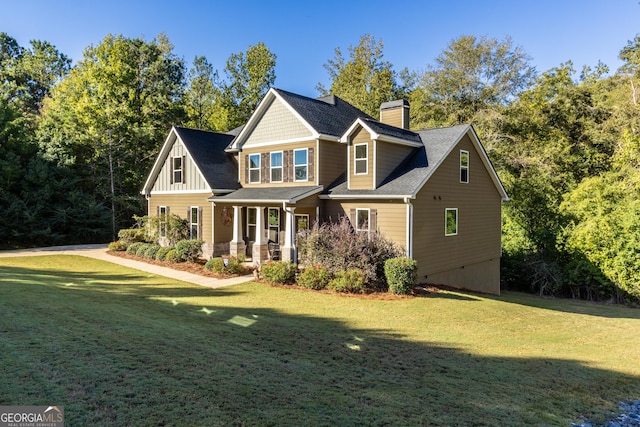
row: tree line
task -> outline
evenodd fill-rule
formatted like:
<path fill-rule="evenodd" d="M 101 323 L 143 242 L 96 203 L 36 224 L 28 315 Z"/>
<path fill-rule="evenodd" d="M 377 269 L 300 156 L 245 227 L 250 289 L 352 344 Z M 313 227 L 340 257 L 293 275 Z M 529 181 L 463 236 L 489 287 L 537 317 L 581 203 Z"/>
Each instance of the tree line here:
<path fill-rule="evenodd" d="M 637 300 L 640 296 L 640 111 L 638 104 L 638 79 L 640 72 L 640 36 L 632 40 L 618 52 L 624 66 L 615 71 L 600 63 L 577 71 L 570 61 L 539 73 L 525 50 L 508 38 L 502 40 L 472 36 L 455 38 L 423 71 L 397 70 L 384 57 L 384 42 L 366 34 L 344 52 L 339 46 L 325 64 L 330 85 L 317 84 L 318 95 L 335 94 L 376 118 L 380 103 L 403 98 L 410 101 L 412 129 L 473 123 L 511 199 L 503 208 L 503 281 L 505 287 L 590 299 Z M 276 56 L 261 42 L 229 57 L 222 72 L 214 69 L 204 56 L 195 57 L 189 70 L 164 34 L 150 41 L 109 35 L 96 46 L 88 46 L 76 66 L 49 42 L 35 41 L 23 48 L 7 33 L 0 33 L 0 224 L 0 246 L 9 247 L 109 240 L 145 207 L 139 191 L 171 124 L 226 132 L 244 124 L 275 79 Z"/>

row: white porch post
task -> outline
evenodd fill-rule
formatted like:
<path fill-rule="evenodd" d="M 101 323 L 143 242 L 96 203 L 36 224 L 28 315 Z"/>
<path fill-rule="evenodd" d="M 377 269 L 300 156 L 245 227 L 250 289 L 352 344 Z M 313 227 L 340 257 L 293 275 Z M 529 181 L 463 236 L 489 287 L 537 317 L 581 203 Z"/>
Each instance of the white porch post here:
<path fill-rule="evenodd" d="M 283 261 L 297 262 L 297 258 L 295 236 L 295 207 L 289 207 L 283 206 L 285 213 L 285 240 L 284 245 L 281 251 Z"/>
<path fill-rule="evenodd" d="M 268 260 L 268 247 L 266 239 L 266 235 L 264 223 L 265 222 L 264 213 L 265 207 L 260 206 L 256 206 L 256 234 L 255 239 L 252 250 L 252 258 L 253 262 L 261 263 Z"/>
<path fill-rule="evenodd" d="M 233 239 L 230 243 L 230 255 L 236 256 L 239 254 L 245 254 L 246 250 L 245 244 L 243 239 L 242 226 L 242 213 L 241 206 L 233 206 L 234 211 L 233 220 L 234 221 L 233 228 Z"/>

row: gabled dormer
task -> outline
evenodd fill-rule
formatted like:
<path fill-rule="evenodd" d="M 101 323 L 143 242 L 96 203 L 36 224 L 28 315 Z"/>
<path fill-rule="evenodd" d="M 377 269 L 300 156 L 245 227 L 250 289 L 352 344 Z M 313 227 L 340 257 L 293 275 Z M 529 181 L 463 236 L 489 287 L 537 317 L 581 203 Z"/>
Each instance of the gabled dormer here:
<path fill-rule="evenodd" d="M 381 104 L 381 121 L 368 118 L 357 118 L 341 138 L 341 142 L 347 144 L 347 164 L 346 171 L 348 190 L 373 190 L 379 187 L 396 167 L 416 149 L 422 147 L 422 143 L 418 134 L 408 130 L 408 103 L 403 100 Z"/>

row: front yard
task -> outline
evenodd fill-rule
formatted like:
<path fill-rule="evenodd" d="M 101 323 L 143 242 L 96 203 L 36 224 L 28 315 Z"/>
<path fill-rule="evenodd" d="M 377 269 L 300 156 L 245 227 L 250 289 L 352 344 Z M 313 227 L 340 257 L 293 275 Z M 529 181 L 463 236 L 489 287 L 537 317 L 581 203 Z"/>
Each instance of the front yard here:
<path fill-rule="evenodd" d="M 455 425 L 568 426 L 582 415 L 597 418 L 617 408 L 619 400 L 640 399 L 640 310 L 575 301 L 551 300 L 515 293 L 494 297 L 441 291 L 420 297 L 389 300 L 365 299 L 250 283 L 213 290 L 86 258 L 64 255 L 0 259 L 0 405 L 64 405 L 67 425 L 187 425 L 230 426 Z"/>

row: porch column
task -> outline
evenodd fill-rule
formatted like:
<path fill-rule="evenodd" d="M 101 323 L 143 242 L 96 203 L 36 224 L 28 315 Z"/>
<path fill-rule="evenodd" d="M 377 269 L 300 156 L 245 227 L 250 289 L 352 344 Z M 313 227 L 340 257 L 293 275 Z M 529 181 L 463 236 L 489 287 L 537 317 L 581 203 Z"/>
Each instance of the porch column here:
<path fill-rule="evenodd" d="M 252 250 L 252 260 L 255 264 L 255 262 L 260 263 L 264 262 L 268 260 L 268 247 L 265 234 L 264 219 L 264 213 L 265 207 L 255 206 L 256 212 L 256 235 Z"/>
<path fill-rule="evenodd" d="M 295 207 L 289 207 L 283 206 L 285 213 L 285 238 L 284 245 L 281 249 L 282 260 L 285 261 L 297 262 L 297 258 L 295 238 Z"/>
<path fill-rule="evenodd" d="M 233 239 L 230 243 L 230 255 L 237 256 L 240 254 L 246 254 L 246 246 L 243 239 L 242 226 L 242 214 L 241 206 L 237 206 L 233 206 L 234 211 L 233 220 Z"/>

